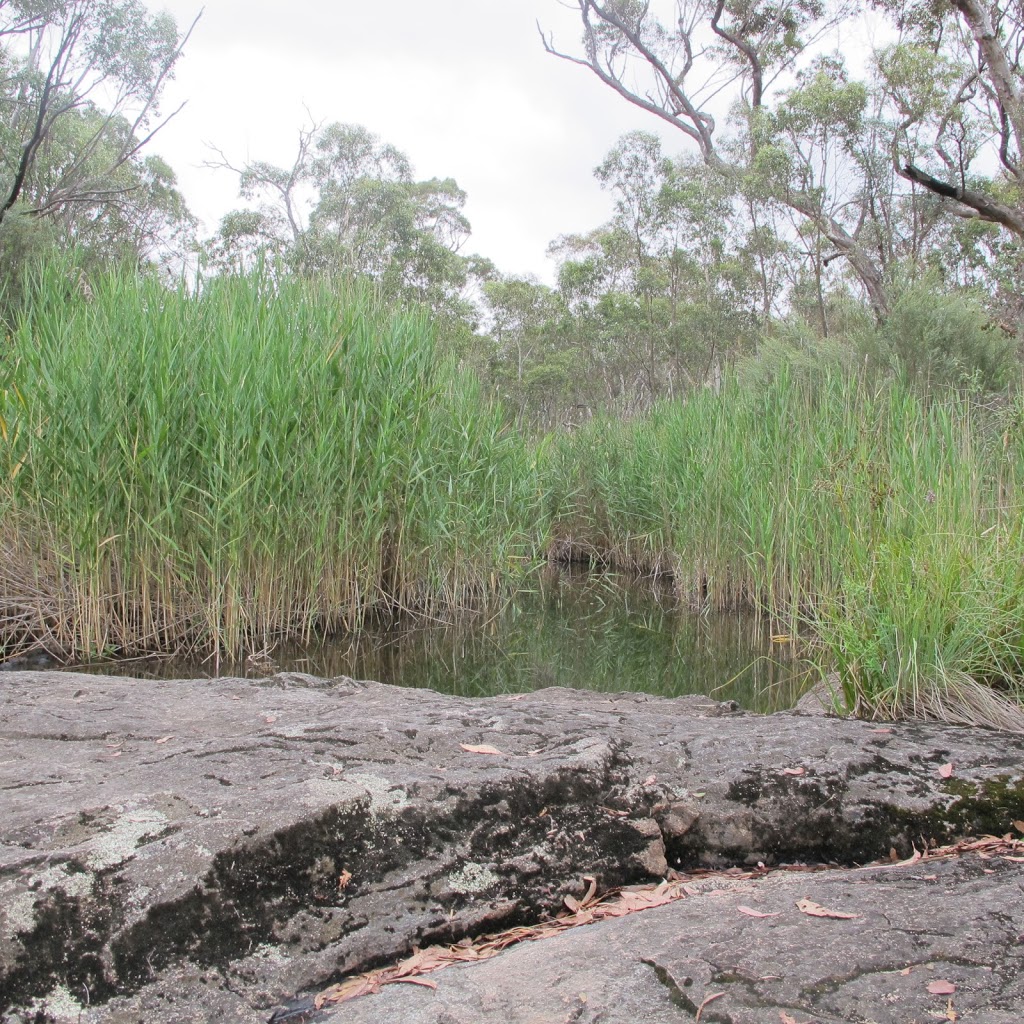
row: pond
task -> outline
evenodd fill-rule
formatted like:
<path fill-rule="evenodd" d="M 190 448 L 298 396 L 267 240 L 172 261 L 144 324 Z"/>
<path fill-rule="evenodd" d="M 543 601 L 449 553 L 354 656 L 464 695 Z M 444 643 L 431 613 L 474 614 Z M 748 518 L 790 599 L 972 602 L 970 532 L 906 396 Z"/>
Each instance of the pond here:
<path fill-rule="evenodd" d="M 786 638 L 771 638 L 767 624 L 750 615 L 698 614 L 678 604 L 667 587 L 614 573 L 551 568 L 538 575 L 529 589 L 518 592 L 499 608 L 464 616 L 456 622 L 432 623 L 418 619 L 373 627 L 356 636 L 304 645 L 289 644 L 243 663 L 190 662 L 173 659 L 148 659 L 68 666 L 77 670 L 163 678 L 227 675 L 259 676 L 278 671 L 297 671 L 323 677 L 344 675 L 474 697 L 529 691 L 553 685 L 604 692 L 640 691 L 666 697 L 699 692 L 721 700 L 735 699 L 743 708 L 766 712 L 791 706 L 811 682 L 806 666 L 794 658 Z M 57 667 L 50 663 L 33 661 L 14 667 Z"/>

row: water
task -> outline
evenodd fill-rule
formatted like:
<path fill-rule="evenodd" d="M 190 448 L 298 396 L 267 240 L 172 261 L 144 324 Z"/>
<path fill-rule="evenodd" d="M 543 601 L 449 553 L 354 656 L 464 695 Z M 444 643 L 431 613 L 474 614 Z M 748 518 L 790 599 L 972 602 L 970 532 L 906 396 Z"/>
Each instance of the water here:
<path fill-rule="evenodd" d="M 471 697 L 523 692 L 551 686 L 566 686 L 603 692 L 640 691 L 667 697 L 699 692 L 761 712 L 791 706 L 809 683 L 807 671 L 793 659 L 789 643 L 772 642 L 767 626 L 750 616 L 700 615 L 678 606 L 667 589 L 612 573 L 549 570 L 537 577 L 531 590 L 517 594 L 500 608 L 464 617 L 455 623 L 406 622 L 368 629 L 360 635 L 303 646 L 287 645 L 237 664 L 151 659 L 73 666 L 77 670 L 163 678 L 199 678 L 217 675 L 263 676 L 276 671 L 297 671 L 324 677 L 344 675 Z M 53 667 L 36 662 L 8 667 Z"/>

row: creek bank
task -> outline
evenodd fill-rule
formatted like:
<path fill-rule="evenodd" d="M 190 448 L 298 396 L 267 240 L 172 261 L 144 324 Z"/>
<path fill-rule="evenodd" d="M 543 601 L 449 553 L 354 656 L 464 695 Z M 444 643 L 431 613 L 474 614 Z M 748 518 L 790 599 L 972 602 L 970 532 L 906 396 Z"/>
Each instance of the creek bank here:
<path fill-rule="evenodd" d="M 0 677 L 0 1012 L 3 1022 L 264 1021 L 281 1001 L 426 946 L 539 920 L 595 875 L 601 888 L 647 881 L 686 867 L 812 861 L 853 865 L 965 834 L 1005 833 L 1024 817 L 1024 738 L 990 731 L 918 723 L 888 726 L 792 713 L 756 717 L 703 697 L 668 699 L 564 690 L 473 700 L 340 678 L 326 681 L 290 674 L 262 680 L 148 681 L 47 672 L 10 672 Z M 927 905 L 917 941 L 922 957 L 936 945 L 942 900 L 971 889 L 1020 904 L 1020 866 L 1001 862 L 994 876 L 963 864 L 939 887 L 899 875 Z M 800 920 L 792 941 L 814 954 L 821 923 Z M 977 934 L 1024 927 L 1006 913 Z M 564 935 L 513 954 L 530 963 Z M 653 914 L 686 914 L 684 903 L 636 916 L 640 932 Z M 642 956 L 627 961 L 670 992 Z M 509 1020 L 497 1001 L 492 1013 L 450 1020 Z M 877 916 L 868 929 L 884 950 L 884 920 Z M 700 1019 L 745 1021 L 754 1017 L 716 1015 L 712 1002 Z M 834 885 L 850 886 L 852 874 L 837 872 Z M 595 935 L 613 922 L 572 933 Z"/>

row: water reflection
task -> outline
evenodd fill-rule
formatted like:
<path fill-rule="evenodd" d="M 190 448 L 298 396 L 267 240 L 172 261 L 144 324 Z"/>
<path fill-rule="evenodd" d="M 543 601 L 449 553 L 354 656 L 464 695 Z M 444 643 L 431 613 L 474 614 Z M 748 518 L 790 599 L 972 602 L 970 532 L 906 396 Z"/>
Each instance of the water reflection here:
<path fill-rule="evenodd" d="M 243 664 L 220 664 L 216 672 L 223 675 L 264 675 L 274 671 L 298 671 L 325 677 L 344 675 L 474 697 L 529 691 L 550 686 L 567 686 L 603 692 L 640 691 L 667 697 L 699 692 L 734 701 L 751 710 L 768 711 L 791 706 L 808 683 L 807 674 L 791 656 L 789 644 L 772 643 L 766 625 L 749 616 L 699 615 L 677 605 L 668 591 L 615 574 L 549 570 L 538 576 L 531 590 L 518 593 L 501 608 L 446 624 L 403 623 L 369 629 L 359 636 L 306 646 L 288 645 Z M 202 677 L 216 674 L 210 664 L 165 660 L 79 666 L 83 669 L 165 678 Z"/>

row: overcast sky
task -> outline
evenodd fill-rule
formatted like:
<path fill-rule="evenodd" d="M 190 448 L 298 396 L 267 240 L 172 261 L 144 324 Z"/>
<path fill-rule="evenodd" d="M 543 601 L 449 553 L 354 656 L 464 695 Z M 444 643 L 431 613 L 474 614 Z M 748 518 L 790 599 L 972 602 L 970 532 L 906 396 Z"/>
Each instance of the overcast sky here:
<path fill-rule="evenodd" d="M 464 251 L 490 256 L 502 271 L 551 279 L 554 271 L 544 252 L 548 243 L 560 234 L 591 229 L 609 218 L 612 204 L 591 173 L 621 134 L 640 127 L 663 135 L 672 154 L 683 150 L 683 143 L 656 119 L 628 105 L 586 70 L 545 54 L 535 25 L 538 19 L 563 49 L 573 49 L 579 36 L 578 15 L 555 0 L 209 0 L 164 98 L 165 111 L 187 98 L 188 105 L 151 145 L 175 167 L 183 191 L 208 234 L 215 229 L 221 215 L 239 204 L 235 177 L 200 166 L 212 157 L 205 143 L 216 144 L 234 164 L 256 158 L 290 166 L 307 107 L 317 121 L 360 123 L 410 156 L 418 178 L 453 177 L 468 195 L 466 210 L 474 231 Z M 168 10 L 183 28 L 202 9 L 199 0 L 146 0 L 152 8 Z"/>

